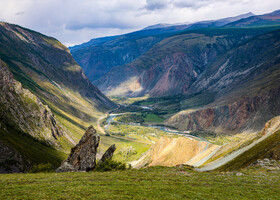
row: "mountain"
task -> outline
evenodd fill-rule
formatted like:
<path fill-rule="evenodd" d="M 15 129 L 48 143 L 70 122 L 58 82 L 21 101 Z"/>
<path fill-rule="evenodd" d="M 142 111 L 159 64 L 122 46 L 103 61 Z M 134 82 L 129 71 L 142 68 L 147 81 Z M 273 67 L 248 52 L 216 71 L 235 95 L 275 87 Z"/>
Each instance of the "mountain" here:
<path fill-rule="evenodd" d="M 1 22 L 0 27 L 0 104 L 1 109 L 0 118 L 1 135 L 0 139 L 2 143 L 9 146 L 1 150 L 7 153 L 11 149 L 19 154 L 18 158 L 24 158 L 30 163 L 50 162 L 57 166 L 64 157 L 63 152 L 69 152 L 71 147 L 80 139 L 85 128 L 91 124 L 96 123 L 98 117 L 108 110 L 117 106 L 99 91 L 88 79 L 79 65 L 75 62 L 68 49 L 55 39 L 25 28 L 19 26 Z"/>
<path fill-rule="evenodd" d="M 280 22 L 280 10 L 279 10 L 274 11 L 274 12 L 262 15 L 257 15 L 242 19 L 239 20 L 225 25 L 225 27 L 252 27 L 261 26 L 274 25 L 278 25 Z"/>
<path fill-rule="evenodd" d="M 216 27 L 220 27 L 235 21 L 242 20 L 242 19 L 250 17 L 255 16 L 253 13 L 249 12 L 250 13 L 247 13 L 233 17 L 224 18 L 216 20 L 211 20 L 198 22 L 191 24 L 189 24 L 188 29 L 195 29 Z"/>
<path fill-rule="evenodd" d="M 269 27 L 265 28 L 256 28 L 240 29 L 232 28 L 224 29 L 222 28 L 210 29 L 188 30 L 167 38 L 155 45 L 148 51 L 137 59 L 130 63 L 112 68 L 105 76 L 93 82 L 107 95 L 116 96 L 143 96 L 148 95 L 151 97 L 157 97 L 192 94 L 193 84 L 199 81 L 202 73 L 211 66 L 217 60 L 219 60 L 219 56 L 224 54 L 228 51 L 256 36 L 274 29 L 276 27 Z"/>
<path fill-rule="evenodd" d="M 152 25 L 145 28 L 142 30 L 156 29 L 164 28 L 172 26 L 175 26 L 173 24 L 161 23 L 153 25 Z"/>
<path fill-rule="evenodd" d="M 78 46 L 70 47 L 71 52 L 76 61 L 82 66 L 85 71 L 86 76 L 88 76 L 91 81 L 93 81 L 101 77 L 106 73 L 113 67 L 131 62 L 132 61 L 144 53 L 150 48 L 161 40 L 169 35 L 168 30 L 164 31 L 158 31 L 153 29 L 151 30 L 144 30 L 124 35 L 117 36 L 113 37 L 107 37 L 98 39 L 94 39 L 84 44 Z"/>
<path fill-rule="evenodd" d="M 279 98 L 279 44 L 280 14 L 278 10 L 268 14 L 260 15 L 254 15 L 250 13 L 236 17 L 190 24 L 182 30 L 178 26 L 150 29 L 145 31 L 160 31 L 174 28 L 175 32 L 169 32 L 154 45 L 150 45 L 148 49 L 136 58 L 129 61 L 125 64 L 118 64 L 110 69 L 107 73 L 93 82 L 102 91 L 109 96 L 130 97 L 150 97 L 147 101 L 141 102 L 151 104 L 161 112 L 166 124 L 182 130 L 201 131 L 229 134 L 245 131 L 257 131 L 261 129 L 265 122 L 280 113 L 278 102 Z"/>
<path fill-rule="evenodd" d="M 63 151 L 65 151 L 60 144 L 60 142 L 66 140 L 65 137 L 67 134 L 64 128 L 58 123 L 50 109 L 45 105 L 33 94 L 27 89 L 23 88 L 21 83 L 15 80 L 12 74 L 4 63 L 0 59 L 0 106 L 1 110 L 0 115 L 0 173 L 18 172 L 25 172 L 31 169 L 33 163 L 48 162 L 57 166 L 64 157 Z"/>
<path fill-rule="evenodd" d="M 280 29 L 254 38 L 218 57 L 216 61 L 210 67 L 206 69 L 192 85 L 189 93 L 194 94 L 214 94 L 215 97 L 213 102 L 200 108 L 183 111 L 173 116 L 168 120 L 168 124 L 182 129 L 195 130 L 205 130 L 225 133 L 226 132 L 239 132 L 248 130 L 253 131 L 260 130 L 264 123 L 273 117 L 279 115 L 280 111 L 279 101 L 280 99 L 280 90 L 279 86 L 280 74 L 279 68 L 280 42 Z"/>
<path fill-rule="evenodd" d="M 216 20 L 206 21 L 189 24 L 183 24 L 179 25 L 173 24 L 158 24 L 147 27 L 142 30 L 127 34 L 123 35 L 108 37 L 99 38 L 93 39 L 86 43 L 69 48 L 72 54 L 76 61 L 80 64 L 91 81 L 94 81 L 105 75 L 111 68 L 129 63 L 136 59 L 140 56 L 146 52 L 153 46 L 159 42 L 163 39 L 173 35 L 183 30 L 190 29 L 197 29 L 209 27 L 217 27 L 222 26 L 235 20 L 254 15 L 251 13 L 246 14 L 240 15 L 235 17 L 227 18 Z"/>

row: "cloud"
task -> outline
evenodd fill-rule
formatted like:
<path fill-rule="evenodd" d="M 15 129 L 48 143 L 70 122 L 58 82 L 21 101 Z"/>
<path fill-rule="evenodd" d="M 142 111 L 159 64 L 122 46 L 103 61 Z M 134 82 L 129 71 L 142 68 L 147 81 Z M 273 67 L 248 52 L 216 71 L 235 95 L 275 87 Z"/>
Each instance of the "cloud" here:
<path fill-rule="evenodd" d="M 21 11 L 20 12 L 16 12 L 15 15 L 23 15 L 25 13 Z"/>
<path fill-rule="evenodd" d="M 170 0 L 146 0 L 146 2 L 145 9 L 150 10 L 157 10 L 166 8 L 173 2 Z"/>
<path fill-rule="evenodd" d="M 0 19 L 5 21 L 23 26 L 57 38 L 65 44 L 78 44 L 89 40 L 95 37 L 105 36 L 119 34 L 141 29 L 147 26 L 159 23 L 175 23 L 190 22 L 215 19 L 238 15 L 243 13 L 252 12 L 258 14 L 270 12 L 280 7 L 280 1 L 270 0 L 210 0 L 141 0 L 134 1 L 130 0 L 34 0 L 0 0 Z"/>

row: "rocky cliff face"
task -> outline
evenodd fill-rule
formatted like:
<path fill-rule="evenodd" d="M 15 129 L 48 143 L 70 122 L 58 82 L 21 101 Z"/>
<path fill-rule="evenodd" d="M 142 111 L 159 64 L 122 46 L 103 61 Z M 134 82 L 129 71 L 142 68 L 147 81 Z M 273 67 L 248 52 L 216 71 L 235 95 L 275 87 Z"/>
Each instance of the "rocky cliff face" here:
<path fill-rule="evenodd" d="M 0 140 L 0 174 L 5 173 L 17 173 L 26 172 L 32 168 L 31 163 L 26 158 L 13 148 L 12 147 L 8 145 L 3 143 Z"/>
<path fill-rule="evenodd" d="M 143 30 L 138 32 L 133 33 L 119 36 L 94 39 L 87 43 L 77 46 L 70 48 L 72 54 L 75 59 L 80 64 L 91 81 L 95 81 L 96 80 L 105 74 L 110 71 L 110 69 L 116 66 L 125 64 L 130 62 L 134 60 L 147 51 L 154 45 L 167 36 L 158 32 L 154 31 Z"/>
<path fill-rule="evenodd" d="M 60 104 L 60 108 L 65 112 L 73 111 L 75 106 L 71 105 L 72 102 L 75 105 L 81 103 L 77 99 L 85 98 L 98 110 L 105 110 L 114 107 L 114 104 L 103 95 L 88 79 L 79 65 L 75 61 L 67 48 L 58 41 L 53 38 L 48 37 L 41 34 L 18 26 L 5 23 L 1 23 L 0 26 L 1 37 L 0 44 L 0 56 L 14 75 L 16 80 L 22 83 L 24 87 L 28 88 L 38 96 L 38 97 L 55 105 Z M 66 99 L 66 103 L 62 101 Z"/>
<path fill-rule="evenodd" d="M 247 13 L 242 15 L 216 20 L 203 21 L 191 24 L 175 25 L 177 24 L 158 24 L 147 27 L 142 30 L 123 35 L 92 39 L 91 41 L 69 48 L 76 61 L 80 64 L 91 81 L 94 81 L 103 76 L 113 68 L 117 66 L 123 65 L 131 62 L 149 50 L 153 46 L 162 40 L 183 30 L 198 29 L 212 27 L 220 27 L 234 21 L 252 16 L 252 13 Z"/>
<path fill-rule="evenodd" d="M 108 95 L 117 96 L 139 96 L 148 95 L 152 97 L 157 97 L 177 95 L 187 95 L 195 93 L 192 89 L 195 83 L 201 83 L 206 76 L 210 74 L 208 69 L 217 68 L 217 61 L 221 60 L 221 56 L 240 45 L 246 43 L 249 39 L 268 31 L 272 29 L 261 28 L 259 29 L 249 29 L 245 31 L 237 29 L 213 29 L 209 30 L 205 29 L 193 31 L 189 31 L 181 34 L 166 38 L 154 46 L 147 52 L 131 63 L 121 66 L 115 67 L 108 73 L 94 82 L 102 91 Z M 221 76 L 216 77 L 221 79 Z"/>
<path fill-rule="evenodd" d="M 279 103 L 280 98 L 279 91 L 279 66 L 280 44 L 279 37 L 280 31 L 278 30 L 273 32 L 257 37 L 220 57 L 211 67 L 207 69 L 201 74 L 199 79 L 194 82 L 189 93 L 195 93 L 216 92 L 215 101 L 210 104 L 198 109 L 194 111 L 184 111 L 170 118 L 167 123 L 183 129 L 196 130 L 208 130 L 222 132 L 236 132 L 246 130 L 251 130 L 260 131 L 266 121 L 280 114 Z"/>
<path fill-rule="evenodd" d="M 34 94 L 32 94 L 29 90 L 22 87 L 22 84 L 15 80 L 12 74 L 9 70 L 4 62 L 0 60 L 0 106 L 1 110 L 0 117 L 0 124 L 13 126 L 21 131 L 29 134 L 33 137 L 46 143 L 54 147 L 59 148 L 58 138 L 63 135 L 65 131 L 64 131 L 62 127 L 58 125 L 53 114 L 46 104 L 45 106 Z"/>
<path fill-rule="evenodd" d="M 199 130 L 204 130 L 217 132 L 224 133 L 234 133 L 246 131 L 257 131 L 261 130 L 265 123 L 266 119 L 270 119 L 276 116 L 280 113 L 279 98 L 280 100 L 280 87 L 257 95 L 259 96 L 243 98 L 230 104 L 212 107 L 189 111 L 183 111 L 173 116 L 169 119 L 167 123 L 172 126 L 176 127 L 182 130 L 190 130 L 194 131 Z"/>

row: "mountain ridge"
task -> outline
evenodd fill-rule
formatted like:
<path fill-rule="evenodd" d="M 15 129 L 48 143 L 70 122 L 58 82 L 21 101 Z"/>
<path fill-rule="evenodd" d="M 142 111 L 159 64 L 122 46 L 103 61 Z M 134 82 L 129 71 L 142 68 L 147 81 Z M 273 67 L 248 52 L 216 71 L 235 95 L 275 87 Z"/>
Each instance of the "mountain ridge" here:
<path fill-rule="evenodd" d="M 59 165 L 61 161 L 65 159 L 65 153 L 68 153 L 73 145 L 79 140 L 87 126 L 97 123 L 99 116 L 111 109 L 117 106 L 99 91 L 100 90 L 91 83 L 85 75 L 82 69 L 75 61 L 70 53 L 69 49 L 63 45 L 57 40 L 34 31 L 12 24 L 1 22 L 0 27 L 0 104 L 1 110 L 0 119 L 0 141 L 9 147 L 0 150 L 9 155 L 9 149 L 19 153 L 14 158 L 16 163 L 18 163 L 18 169 L 27 170 L 35 164 L 44 163 L 50 163 L 54 166 Z M 20 161 L 23 157 L 27 162 L 28 167 L 21 167 L 25 164 Z M 9 167 L 13 170 L 13 166 Z"/>
<path fill-rule="evenodd" d="M 193 29 L 209 27 L 215 27 L 225 25 L 223 24 L 228 23 L 235 19 L 236 20 L 246 16 L 252 15 L 252 13 L 246 13 L 238 16 L 214 20 L 192 23 L 193 24 L 174 25 L 162 27 L 158 26 L 155 28 L 145 28 L 141 30 L 129 33 L 122 35 L 105 37 L 93 39 L 88 42 L 78 45 L 69 48 L 74 57 L 77 61 L 83 68 L 86 74 L 92 82 L 98 79 L 106 73 L 113 67 L 131 62 L 140 56 L 148 50 L 154 45 L 159 42 L 163 39 L 183 30 L 188 29 Z"/>

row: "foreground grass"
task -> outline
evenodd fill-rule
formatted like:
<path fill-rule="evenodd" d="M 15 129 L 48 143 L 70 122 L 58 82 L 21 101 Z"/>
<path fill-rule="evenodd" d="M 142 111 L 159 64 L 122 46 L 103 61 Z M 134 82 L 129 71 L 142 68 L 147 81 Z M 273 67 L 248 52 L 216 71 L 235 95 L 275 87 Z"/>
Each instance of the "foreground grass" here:
<path fill-rule="evenodd" d="M 280 199 L 280 175 L 279 171 L 275 173 L 264 171 L 245 171 L 243 176 L 238 176 L 234 173 L 229 173 L 207 172 L 203 173 L 195 172 L 183 167 L 180 168 L 155 167 L 139 170 L 133 170 L 110 172 L 72 173 L 60 173 L 18 174 L 0 175 L 1 199 Z"/>

